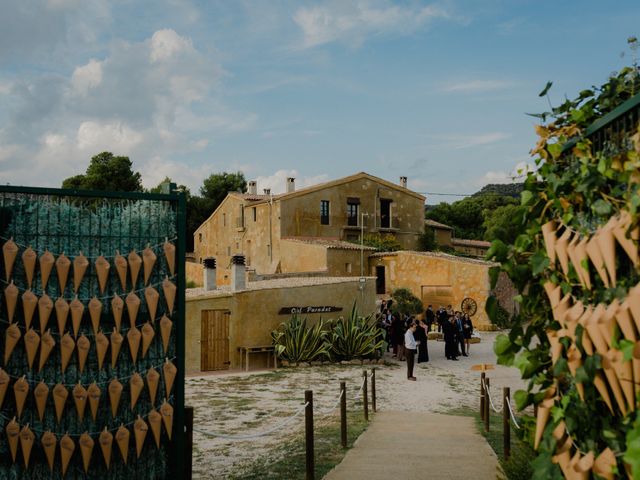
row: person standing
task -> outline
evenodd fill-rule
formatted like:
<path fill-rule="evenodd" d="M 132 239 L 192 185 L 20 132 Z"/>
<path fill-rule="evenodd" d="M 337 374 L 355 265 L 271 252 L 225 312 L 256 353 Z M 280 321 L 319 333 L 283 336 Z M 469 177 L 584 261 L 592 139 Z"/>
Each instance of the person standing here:
<path fill-rule="evenodd" d="M 421 320 L 419 320 L 414 335 L 417 345 L 418 352 L 418 356 L 417 363 L 428 362 L 429 360 L 427 341 L 428 339 L 428 325 Z"/>
<path fill-rule="evenodd" d="M 444 331 L 445 325 L 448 322 L 449 318 L 447 313 L 443 306 L 441 305 L 438 310 L 437 315 L 438 331 L 439 333 Z"/>
<path fill-rule="evenodd" d="M 427 333 L 429 333 L 432 329 L 433 324 L 435 319 L 435 316 L 432 305 L 429 305 L 426 311 L 425 312 L 425 319 L 427 327 Z"/>
<path fill-rule="evenodd" d="M 456 323 L 455 321 L 456 326 L 457 344 L 456 348 L 458 349 L 462 356 L 468 356 L 465 350 L 465 342 L 463 321 L 462 317 L 462 313 L 458 311 L 455 315 Z"/>
<path fill-rule="evenodd" d="M 444 335 L 445 345 L 445 355 L 448 360 L 457 360 L 456 330 L 455 320 L 453 316 L 451 318 L 443 323 L 442 327 Z"/>
<path fill-rule="evenodd" d="M 403 361 L 404 359 L 404 332 L 405 334 L 404 324 L 400 317 L 398 313 L 394 313 L 392 317 L 392 324 L 391 328 L 392 330 L 393 348 L 394 356 L 396 356 L 398 360 Z"/>
<path fill-rule="evenodd" d="M 416 341 L 414 337 L 414 333 L 416 330 L 416 325 L 414 322 L 405 333 L 405 340 L 404 345 L 407 364 L 407 378 L 412 381 L 416 381 L 416 377 L 413 376 L 414 361 L 417 348 Z"/>
<path fill-rule="evenodd" d="M 466 347 L 466 353 L 468 356 L 470 349 L 470 341 L 473 331 L 473 325 L 469 315 L 465 314 L 463 317 L 463 323 L 464 335 Z"/>

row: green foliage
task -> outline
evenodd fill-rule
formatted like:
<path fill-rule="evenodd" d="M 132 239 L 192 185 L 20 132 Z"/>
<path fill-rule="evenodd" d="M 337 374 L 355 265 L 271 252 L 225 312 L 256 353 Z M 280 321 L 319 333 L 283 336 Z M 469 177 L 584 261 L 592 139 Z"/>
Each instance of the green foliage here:
<path fill-rule="evenodd" d="M 622 70 L 601 87 L 582 91 L 576 99 L 566 101 L 558 107 L 537 116 L 542 119 L 553 118 L 553 123 L 536 127 L 540 139 L 532 152 L 536 157 L 537 172 L 528 174 L 521 197 L 523 228 L 512 244 L 496 239 L 491 248 L 487 258 L 501 263 L 501 270 L 507 273 L 519 291 L 520 313 L 514 318 L 509 335 L 498 335 L 494 348 L 500 364 L 517 366 L 528 383 L 526 391 L 517 392 L 515 398 L 519 409 L 543 400 L 545 390 L 554 384 L 558 386 L 561 398 L 552 409 L 552 420 L 545 430 L 537 458 L 533 460 L 534 478 L 559 478 L 559 468 L 550 462 L 556 446 L 551 433 L 558 421 L 564 421 L 576 445 L 583 451 L 599 452 L 608 447 L 618 454 L 625 453 L 624 460 L 632 467 L 634 477 L 640 476 L 640 421 L 637 411 L 627 416 L 603 414 L 608 411 L 593 383 L 596 371 L 601 368 L 600 356 L 583 354 L 584 364 L 573 376 L 564 357 L 551 366 L 547 329 L 557 330 L 560 326 L 553 318 L 547 296 L 542 286 L 547 280 L 561 286 L 562 292 L 590 305 L 625 299 L 628 289 L 640 281 L 638 273 L 623 255 L 619 256 L 617 288 L 607 288 L 593 271 L 591 277 L 594 284 L 591 290 L 582 289 L 576 271 L 571 267 L 568 275 L 551 265 L 547 257 L 540 227 L 552 218 L 583 234 L 589 234 L 604 224 L 621 209 L 629 209 L 633 225 L 639 224 L 640 188 L 637 177 L 640 170 L 640 133 L 636 133 L 636 128 L 611 135 L 596 150 L 582 133 L 594 120 L 611 111 L 638 92 L 640 73 L 636 65 Z M 619 347 L 628 354 L 628 347 L 616 332 L 614 340 Z M 576 331 L 578 349 L 582 349 L 583 328 L 579 326 Z M 524 422 L 525 438 L 531 438 L 533 422 Z M 581 399 L 576 388 L 577 381 L 583 384 L 585 399 Z M 494 316 L 499 309 L 492 305 Z M 623 467 L 620 461 L 617 468 L 622 472 Z M 570 345 L 563 340 L 564 349 Z"/>
<path fill-rule="evenodd" d="M 278 358 L 285 360 L 293 364 L 297 365 L 301 362 L 309 362 L 327 358 L 329 351 L 329 346 L 326 341 L 327 333 L 324 329 L 324 322 L 321 320 L 311 327 L 307 327 L 307 317 L 303 318 L 294 313 L 288 322 L 283 322 L 278 329 L 271 332 L 272 339 Z"/>
<path fill-rule="evenodd" d="M 435 236 L 435 232 L 433 228 L 425 225 L 424 232 L 420 236 L 418 240 L 418 251 L 434 251 L 438 250 L 438 245 Z"/>
<path fill-rule="evenodd" d="M 511 204 L 496 208 L 491 215 L 486 214 L 483 222 L 484 234 L 484 239 L 490 241 L 498 239 L 507 244 L 512 244 L 521 232 L 523 226 L 522 221 L 524 211 L 520 206 Z"/>
<path fill-rule="evenodd" d="M 381 251 L 385 252 L 396 251 L 401 250 L 402 246 L 401 246 L 394 234 L 386 234 L 374 233 L 372 234 L 365 234 L 363 238 L 363 245 L 373 247 Z"/>
<path fill-rule="evenodd" d="M 132 171 L 132 163 L 128 157 L 124 156 L 115 156 L 110 152 L 103 152 L 92 157 L 89 165 L 84 175 L 78 175 L 65 179 L 62 184 L 62 188 L 71 189 L 130 192 L 143 190 L 141 182 L 141 173 Z"/>
<path fill-rule="evenodd" d="M 486 303 L 485 309 L 489 317 L 493 324 L 502 329 L 510 327 L 511 323 L 511 319 L 507 310 L 501 306 L 495 296 L 489 296 Z"/>
<path fill-rule="evenodd" d="M 408 288 L 398 288 L 392 292 L 391 296 L 393 300 L 392 308 L 394 313 L 410 315 L 415 315 L 421 313 L 424 309 L 422 301 L 415 296 Z"/>
<path fill-rule="evenodd" d="M 200 193 L 202 197 L 210 201 L 209 207 L 212 213 L 224 199 L 228 192 L 236 191 L 239 192 L 246 192 L 247 182 L 242 172 L 231 173 L 223 172 L 219 174 L 212 174 L 203 181 L 203 185 L 200 189 Z"/>
<path fill-rule="evenodd" d="M 364 317 L 358 314 L 355 303 L 348 318 L 343 317 L 333 322 L 330 322 L 330 332 L 327 338 L 330 343 L 330 347 L 331 357 L 336 360 L 349 360 L 355 358 L 362 359 L 376 357 L 381 353 L 384 342 L 383 340 L 384 336 L 382 330 L 376 324 L 375 318 L 371 315 Z"/>
<path fill-rule="evenodd" d="M 479 196 L 486 195 L 495 194 L 503 196 L 510 196 L 517 199 L 520 195 L 520 193 L 523 189 L 524 183 L 509 183 L 507 184 L 488 184 L 481 188 L 481 190 L 472 195 L 475 196 Z"/>

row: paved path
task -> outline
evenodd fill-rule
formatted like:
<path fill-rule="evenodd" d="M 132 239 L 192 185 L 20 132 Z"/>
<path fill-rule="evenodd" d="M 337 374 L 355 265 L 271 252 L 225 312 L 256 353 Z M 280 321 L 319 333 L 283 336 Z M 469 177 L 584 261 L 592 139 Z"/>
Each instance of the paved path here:
<path fill-rule="evenodd" d="M 359 438 L 340 464 L 325 476 L 324 480 L 372 480 L 383 479 L 424 480 L 428 479 L 447 480 L 496 480 L 498 465 L 497 457 L 482 436 L 478 433 L 472 418 L 429 413 L 397 412 L 378 412 L 374 417 L 369 427 Z"/>

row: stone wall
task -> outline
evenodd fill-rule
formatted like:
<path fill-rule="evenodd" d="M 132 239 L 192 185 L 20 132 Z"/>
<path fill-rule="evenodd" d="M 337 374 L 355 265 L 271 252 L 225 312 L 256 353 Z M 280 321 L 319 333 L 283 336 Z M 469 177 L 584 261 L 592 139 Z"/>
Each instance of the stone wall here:
<path fill-rule="evenodd" d="M 185 267 L 185 273 L 187 282 L 193 282 L 196 287 L 203 287 L 203 265 L 199 263 L 190 262 L 186 262 Z"/>
<path fill-rule="evenodd" d="M 497 299 L 499 303 L 509 314 L 511 316 L 518 311 L 519 305 L 514 300 L 515 296 L 519 293 L 505 272 L 500 272 L 496 285 L 492 293 Z"/>

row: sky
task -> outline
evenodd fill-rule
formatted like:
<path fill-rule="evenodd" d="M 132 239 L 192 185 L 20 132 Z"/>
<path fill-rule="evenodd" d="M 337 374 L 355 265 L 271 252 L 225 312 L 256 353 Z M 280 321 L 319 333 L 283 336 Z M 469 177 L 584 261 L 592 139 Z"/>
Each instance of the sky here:
<path fill-rule="evenodd" d="M 579 90 L 604 83 L 609 75 L 632 61 L 625 39 L 640 35 L 640 1 L 457 0 L 431 1 L 346 0 L 309 2 L 281 0 L 185 1 L 173 0 L 0 0 L 0 182 L 15 185 L 59 187 L 65 178 L 85 172 L 91 157 L 105 150 L 130 157 L 146 188 L 155 186 L 167 176 L 196 192 L 211 173 L 239 171 L 273 193 L 285 191 L 285 177 L 295 177 L 298 188 L 364 171 L 393 182 L 406 175 L 410 189 L 427 194 L 427 204 L 456 199 L 435 193 L 471 194 L 487 183 L 507 183 L 532 161 L 528 152 L 536 142 L 533 127 L 537 120 L 524 113 L 548 110 L 547 99 L 537 97 L 547 81 L 554 81 L 549 97 L 553 106 L 578 95 Z"/>

